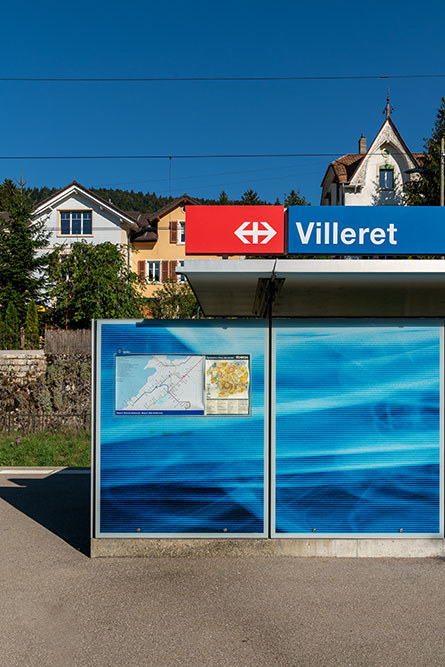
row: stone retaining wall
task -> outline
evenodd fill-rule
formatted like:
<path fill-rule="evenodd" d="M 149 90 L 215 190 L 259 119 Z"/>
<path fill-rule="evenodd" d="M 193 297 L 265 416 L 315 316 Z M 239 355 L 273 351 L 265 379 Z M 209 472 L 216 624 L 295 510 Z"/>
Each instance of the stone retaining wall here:
<path fill-rule="evenodd" d="M 86 422 L 85 415 L 89 415 L 91 396 L 91 355 L 71 354 L 45 355 L 43 351 L 0 351 L 0 431 L 10 428 L 10 424 L 18 425 L 27 430 L 34 428 L 38 429 L 39 424 L 58 423 L 62 421 L 77 423 L 81 428 Z"/>
<path fill-rule="evenodd" d="M 47 366 L 47 360 L 43 350 L 0 350 L 0 378 L 3 383 L 6 381 L 13 384 L 22 386 L 34 382 L 46 374 Z"/>

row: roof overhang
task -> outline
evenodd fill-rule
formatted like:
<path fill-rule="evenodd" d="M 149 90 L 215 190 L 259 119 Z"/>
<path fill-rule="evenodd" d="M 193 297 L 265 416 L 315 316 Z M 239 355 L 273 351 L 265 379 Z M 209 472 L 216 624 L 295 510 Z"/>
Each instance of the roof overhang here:
<path fill-rule="evenodd" d="M 185 261 L 178 271 L 186 275 L 205 316 L 264 317 L 268 312 L 268 298 L 271 280 L 274 286 L 272 315 L 280 317 L 445 317 L 445 260 L 356 260 L 352 259 L 322 260 L 261 259 L 257 260 L 190 260 Z"/>
<path fill-rule="evenodd" d="M 54 209 L 66 199 L 73 196 L 80 195 L 96 204 L 101 209 L 106 211 L 132 231 L 140 231 L 140 228 L 134 219 L 113 205 L 98 197 L 86 188 L 77 183 L 72 183 L 52 195 L 33 208 L 33 215 L 36 217 L 48 210 Z"/>

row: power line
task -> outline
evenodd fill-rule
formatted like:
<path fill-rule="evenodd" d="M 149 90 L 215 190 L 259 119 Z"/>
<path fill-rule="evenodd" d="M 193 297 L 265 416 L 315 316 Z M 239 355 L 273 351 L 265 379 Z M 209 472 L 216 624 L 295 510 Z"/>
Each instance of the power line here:
<path fill-rule="evenodd" d="M 107 160 L 136 159 L 159 159 L 163 160 L 182 159 L 222 159 L 226 158 L 233 159 L 243 158 L 247 159 L 266 158 L 316 157 L 332 157 L 345 155 L 337 151 L 336 153 L 274 153 L 230 154 L 206 154 L 162 155 L 63 155 L 56 156 L 52 155 L 22 156 L 0 156 L 0 160 L 81 160 L 88 159 L 99 160 L 103 159 Z M 391 155 L 410 155 L 406 152 L 392 152 Z M 369 153 L 365 155 L 381 155 L 381 152 Z M 358 160 L 361 155 L 353 153 L 358 156 Z"/>
<path fill-rule="evenodd" d="M 439 73 L 437 74 L 389 74 L 367 75 L 336 75 L 330 76 L 326 75 L 316 76 L 263 76 L 257 77 L 253 76 L 235 77 L 146 77 L 0 77 L 0 81 L 7 82 L 43 82 L 47 83 L 68 82 L 91 82 L 95 83 L 102 82 L 169 82 L 173 83 L 178 82 L 247 82 L 276 81 L 316 81 L 341 80 L 418 79 L 445 78 L 445 74 Z"/>

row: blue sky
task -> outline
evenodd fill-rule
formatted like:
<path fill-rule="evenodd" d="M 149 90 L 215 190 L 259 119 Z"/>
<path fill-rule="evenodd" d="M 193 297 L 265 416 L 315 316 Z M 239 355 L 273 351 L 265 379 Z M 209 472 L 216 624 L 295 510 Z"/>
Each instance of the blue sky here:
<path fill-rule="evenodd" d="M 394 74 L 445 74 L 445 59 L 440 31 L 445 24 L 445 2 L 432 0 L 423 5 L 412 0 L 373 4 L 320 2 L 227 0 L 223 3 L 197 2 L 84 2 L 24 2 L 3 4 L 0 27 L 0 77 L 343 76 Z M 235 153 L 355 153 L 361 131 L 371 140 L 381 126 L 388 85 L 394 110 L 393 119 L 412 152 L 422 150 L 424 137 L 429 136 L 445 85 L 444 79 L 430 79 L 258 82 L 52 83 L 0 82 L 0 155 L 184 154 Z M 303 158 L 172 160 L 171 193 L 215 198 L 223 188 L 235 199 L 250 187 L 270 201 L 296 188 L 314 204 L 319 203 L 321 181 L 331 157 Z M 169 194 L 169 160 L 135 160 L 7 161 L 0 158 L 0 178 L 25 178 L 30 186 L 62 186 L 74 179 L 89 187 L 116 187 Z"/>

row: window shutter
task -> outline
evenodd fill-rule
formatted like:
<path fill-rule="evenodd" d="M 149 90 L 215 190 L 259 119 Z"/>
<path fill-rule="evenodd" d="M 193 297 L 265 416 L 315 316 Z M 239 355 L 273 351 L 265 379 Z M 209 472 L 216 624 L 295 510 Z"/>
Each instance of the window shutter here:
<path fill-rule="evenodd" d="M 145 280 L 146 274 L 146 264 L 145 260 L 138 261 L 138 265 L 137 263 L 138 269 L 138 275 L 140 280 Z"/>
<path fill-rule="evenodd" d="M 161 282 L 163 282 L 167 280 L 169 276 L 169 264 L 168 260 L 162 260 L 161 265 Z"/>
<path fill-rule="evenodd" d="M 177 264 L 177 260 L 170 260 L 169 263 L 169 278 L 170 278 L 175 281 L 177 280 L 176 272 L 175 271 Z"/>
<path fill-rule="evenodd" d="M 177 243 L 177 221 L 170 221 L 170 243 Z"/>

